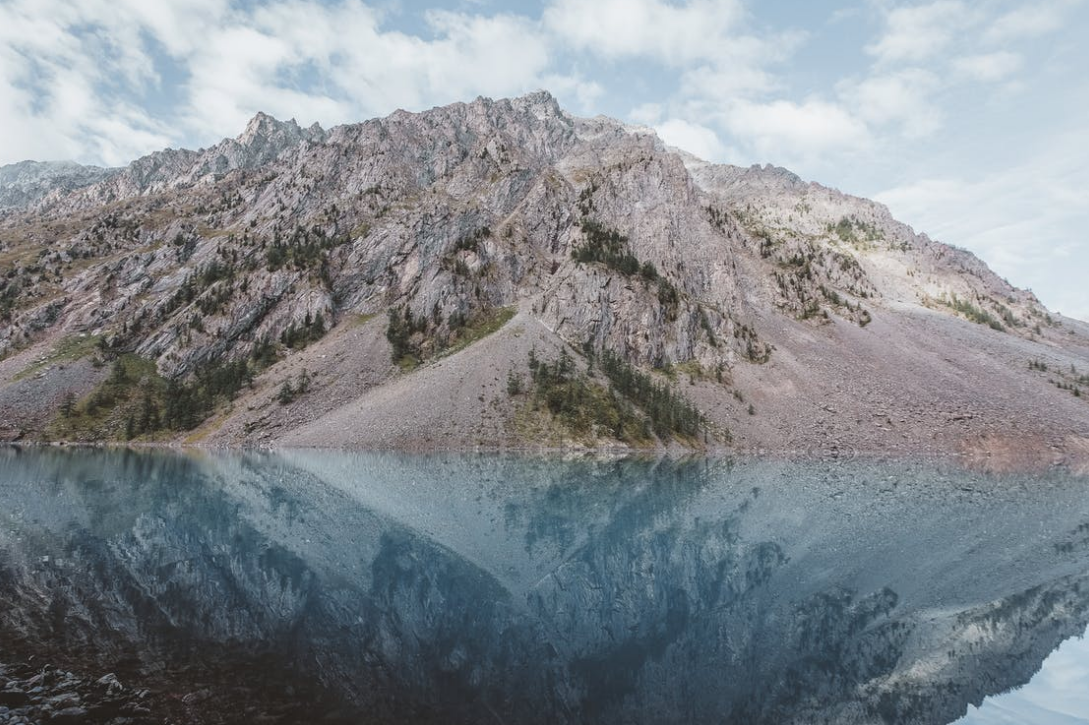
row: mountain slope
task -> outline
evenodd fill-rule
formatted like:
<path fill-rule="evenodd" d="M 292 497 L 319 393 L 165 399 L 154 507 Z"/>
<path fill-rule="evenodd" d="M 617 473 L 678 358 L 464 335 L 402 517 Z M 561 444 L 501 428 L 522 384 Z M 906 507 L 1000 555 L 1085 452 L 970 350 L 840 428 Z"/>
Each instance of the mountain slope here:
<path fill-rule="evenodd" d="M 1032 294 L 1012 287 L 970 254 L 917 235 L 879 204 L 800 180 L 782 168 L 714 166 L 667 147 L 651 132 L 604 118 L 575 119 L 543 92 L 512 100 L 481 100 L 323 130 L 258 115 L 241 135 L 205 151 L 159 151 L 97 183 L 32 199 L 0 223 L 0 352 L 0 425 L 9 437 L 186 439 L 210 442 L 372 446 L 592 444 L 620 439 L 637 446 L 668 443 L 779 450 L 925 450 L 1076 459 L 1089 436 L 1089 327 L 1049 313 Z M 697 434 L 690 423 L 692 405 L 704 414 Z M 552 375 L 563 349 L 570 360 L 561 375 Z"/>

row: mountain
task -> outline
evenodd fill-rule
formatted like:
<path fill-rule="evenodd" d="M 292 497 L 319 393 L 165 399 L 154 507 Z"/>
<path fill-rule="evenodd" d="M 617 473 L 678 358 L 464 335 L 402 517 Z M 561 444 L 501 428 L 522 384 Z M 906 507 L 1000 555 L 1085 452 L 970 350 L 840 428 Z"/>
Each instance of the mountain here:
<path fill-rule="evenodd" d="M 93 184 L 111 176 L 116 170 L 97 167 L 80 165 L 73 162 L 46 162 L 25 161 L 0 167 L 0 214 L 9 210 L 17 210 L 31 205 L 54 192 L 62 193 Z"/>
<path fill-rule="evenodd" d="M 605 118 L 573 118 L 545 91 L 512 100 L 484 99 L 322 130 L 257 115 L 239 136 L 202 151 L 158 151 L 88 186 L 54 188 L 8 211 L 0 223 L 0 426 L 9 439 L 184 440 L 207 443 L 370 447 L 681 446 L 776 451 L 961 453 L 992 466 L 1084 461 L 1089 450 L 1089 325 L 1051 313 L 1029 292 L 1014 288 L 973 255 L 917 234 L 879 204 L 802 180 L 784 168 L 714 165 L 667 146 L 651 131 Z"/>

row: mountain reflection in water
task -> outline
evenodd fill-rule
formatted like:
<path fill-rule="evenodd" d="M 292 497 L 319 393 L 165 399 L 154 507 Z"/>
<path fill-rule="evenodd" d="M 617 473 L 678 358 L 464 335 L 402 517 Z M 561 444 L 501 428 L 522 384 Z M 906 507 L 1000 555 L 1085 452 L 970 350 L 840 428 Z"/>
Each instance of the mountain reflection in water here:
<path fill-rule="evenodd" d="M 580 461 L 472 455 L 417 456 L 307 452 L 233 454 L 6 449 L 0 456 L 0 662 L 32 655 L 106 672 L 124 665 L 136 678 L 201 666 L 273 696 L 304 691 L 351 721 L 524 722 L 948 723 L 964 715 L 969 704 L 1028 681 L 1050 652 L 1089 623 L 1089 499 L 1086 481 L 1063 477 L 994 477 L 920 464 L 677 461 Z M 228 714 L 234 705 L 227 696 L 217 707 Z"/>

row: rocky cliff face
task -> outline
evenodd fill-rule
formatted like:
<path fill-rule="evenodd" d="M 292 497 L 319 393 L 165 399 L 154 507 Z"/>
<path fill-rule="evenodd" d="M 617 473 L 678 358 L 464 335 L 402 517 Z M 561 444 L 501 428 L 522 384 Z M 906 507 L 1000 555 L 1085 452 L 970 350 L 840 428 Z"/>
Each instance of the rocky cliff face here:
<path fill-rule="evenodd" d="M 707 438 L 750 447 L 884 448 L 892 444 L 950 450 L 1004 437 L 1013 418 L 1033 419 L 1033 435 L 1065 457 L 1089 437 L 1089 404 L 1072 394 L 1089 368 L 1089 329 L 1051 314 L 1029 293 L 1012 288 L 973 256 L 916 234 L 880 205 L 801 180 L 783 169 L 715 166 L 667 148 L 653 133 L 603 118 L 572 118 L 544 92 L 510 100 L 481 100 L 324 130 L 257 115 L 241 135 L 202 151 L 159 151 L 80 189 L 60 184 L 24 200 L 0 223 L 0 259 L 7 270 L 0 292 L 0 423 L 9 436 L 119 437 L 121 422 L 75 429 L 54 416 L 69 392 L 80 409 L 120 354 L 153 362 L 156 379 L 194 382 L 212 366 L 248 361 L 247 384 L 203 405 L 201 434 L 223 442 L 273 441 L 310 423 L 307 444 L 426 445 L 427 410 L 390 390 L 433 360 L 467 346 L 490 345 L 484 368 L 445 363 L 444 375 L 426 374 L 425 398 L 478 374 L 480 395 L 465 395 L 454 415 L 463 422 L 489 420 L 487 440 L 464 437 L 458 444 L 517 444 L 526 401 L 503 389 L 505 376 L 531 376 L 514 327 L 478 339 L 515 310 L 521 331 L 543 329 L 542 346 L 597 356 L 609 352 L 685 392 L 709 421 Z M 422 422 L 392 440 L 356 437 L 320 424 L 324 416 L 351 406 Z M 977 423 L 935 442 L 932 430 L 960 414 Z M 588 434 L 555 431 L 555 440 L 604 440 L 617 435 L 597 424 Z M 306 370 L 306 395 L 274 398 Z M 1028 367 L 1037 360 L 1063 371 L 1062 380 Z M 896 436 L 874 435 L 895 420 L 907 424 Z M 928 403 L 908 412 L 903 402 L 918 392 Z M 347 372 L 362 382 L 354 387 L 337 383 Z M 401 327 L 386 336 L 390 310 Z M 845 410 L 824 426 L 826 408 Z M 935 394 L 934 380 L 956 381 Z M 225 414 L 228 397 L 242 402 Z"/>

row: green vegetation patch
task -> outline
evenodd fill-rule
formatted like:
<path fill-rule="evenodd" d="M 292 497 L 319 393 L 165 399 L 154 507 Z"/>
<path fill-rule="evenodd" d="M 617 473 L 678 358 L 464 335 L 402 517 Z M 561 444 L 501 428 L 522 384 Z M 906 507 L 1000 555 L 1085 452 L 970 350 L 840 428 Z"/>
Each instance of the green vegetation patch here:
<path fill-rule="evenodd" d="M 125 354 L 114 360 L 108 377 L 86 396 L 78 401 L 72 392 L 66 393 L 62 398 L 58 413 L 47 429 L 47 436 L 52 440 L 92 441 L 130 440 L 145 430 L 149 433 L 162 427 L 162 409 L 168 383 L 157 373 L 154 362 L 132 354 Z"/>
<path fill-rule="evenodd" d="M 517 311 L 516 307 L 510 306 L 484 312 L 468 320 L 465 325 L 458 328 L 454 331 L 454 337 L 447 347 L 439 355 L 449 355 L 460 351 L 492 334 L 500 329 L 516 315 Z"/>
<path fill-rule="evenodd" d="M 584 236 L 584 243 L 572 249 L 572 258 L 578 263 L 599 263 L 627 277 L 640 277 L 647 285 L 655 285 L 660 304 L 667 310 L 671 319 L 675 318 L 680 296 L 676 288 L 670 281 L 660 274 L 653 263 L 649 261 L 641 262 L 632 254 L 628 238 L 617 231 L 606 227 L 591 219 L 584 219 L 581 223 L 580 228 Z"/>
<path fill-rule="evenodd" d="M 529 365 L 532 382 L 531 403 L 534 409 L 546 411 L 575 436 L 587 439 L 606 436 L 634 445 L 646 445 L 653 441 L 650 422 L 629 402 L 616 393 L 611 386 L 602 386 L 577 371 L 573 358 L 565 350 L 552 362 L 538 360 L 531 350 Z M 512 379 L 508 379 L 508 393 L 512 388 Z"/>
<path fill-rule="evenodd" d="M 185 380 L 169 380 L 159 375 L 154 361 L 130 353 L 121 355 L 113 361 L 109 376 L 90 393 L 78 401 L 72 393 L 64 394 L 58 413 L 47 430 L 47 436 L 54 440 L 107 441 L 132 440 L 138 438 L 153 439 L 163 432 L 192 430 L 210 416 L 219 405 L 234 399 L 241 389 L 252 383 L 253 371 L 250 361 L 244 359 L 228 362 L 213 362 L 202 365 Z"/>
<path fill-rule="evenodd" d="M 289 234 L 283 235 L 277 230 L 266 250 L 266 267 L 270 272 L 283 268 L 292 268 L 298 271 L 319 270 L 325 277 L 328 251 L 351 241 L 349 236 L 328 236 L 322 228 L 315 226 L 309 229 L 299 226 Z"/>
<path fill-rule="evenodd" d="M 883 241 L 885 237 L 883 232 L 873 225 L 854 218 L 844 216 L 834 225 L 830 223 L 825 227 L 829 234 L 835 234 L 842 242 L 856 246 Z"/>
<path fill-rule="evenodd" d="M 435 316 L 415 316 L 407 306 L 389 309 L 386 336 L 391 345 L 391 359 L 404 370 L 411 370 L 425 361 L 457 352 L 497 331 L 513 318 L 517 311 L 514 306 L 480 311 L 471 315 L 458 312 L 450 313 L 444 324 Z"/>
<path fill-rule="evenodd" d="M 656 437 L 662 441 L 677 440 L 696 443 L 706 439 L 706 420 L 694 405 L 670 386 L 635 368 L 613 352 L 608 350 L 590 360 L 591 368 L 595 365 L 608 382 L 604 386 L 585 373 L 580 373 L 571 356 L 564 349 L 554 361 L 540 360 L 532 350 L 528 362 L 531 386 L 527 389 L 513 371 L 508 375 L 507 390 L 512 395 L 529 394 L 533 409 L 546 411 L 575 436 L 590 438 L 608 436 L 632 445 L 648 445 Z"/>
<path fill-rule="evenodd" d="M 51 352 L 43 359 L 35 362 L 14 376 L 16 381 L 28 378 L 45 368 L 58 363 L 73 362 L 93 355 L 100 350 L 102 337 L 95 335 L 77 335 L 67 337 L 58 342 Z"/>
<path fill-rule="evenodd" d="M 311 316 L 308 310 L 301 325 L 290 324 L 281 334 L 280 341 L 284 346 L 293 349 L 303 349 L 312 343 L 317 341 L 326 334 L 327 330 L 323 314 L 319 311 L 316 315 Z"/>
<path fill-rule="evenodd" d="M 979 324 L 986 325 L 997 331 L 1005 331 L 1005 327 L 999 319 L 990 313 L 966 300 L 959 299 L 956 294 L 952 294 L 948 300 L 943 296 L 937 301 L 950 308 L 970 321 Z"/>
<path fill-rule="evenodd" d="M 636 401 L 646 414 L 656 434 L 665 441 L 671 438 L 697 439 L 704 430 L 705 419 L 696 407 L 670 386 L 660 383 L 628 363 L 613 351 L 605 350 L 598 359 L 599 366 L 612 385 L 621 395 Z"/>
<path fill-rule="evenodd" d="M 1028 369 L 1049 374 L 1048 382 L 1061 390 L 1068 391 L 1073 397 L 1089 400 L 1089 374 L 1081 373 L 1072 363 L 1067 371 L 1060 366 L 1049 367 L 1046 363 L 1036 360 L 1030 360 Z"/>

